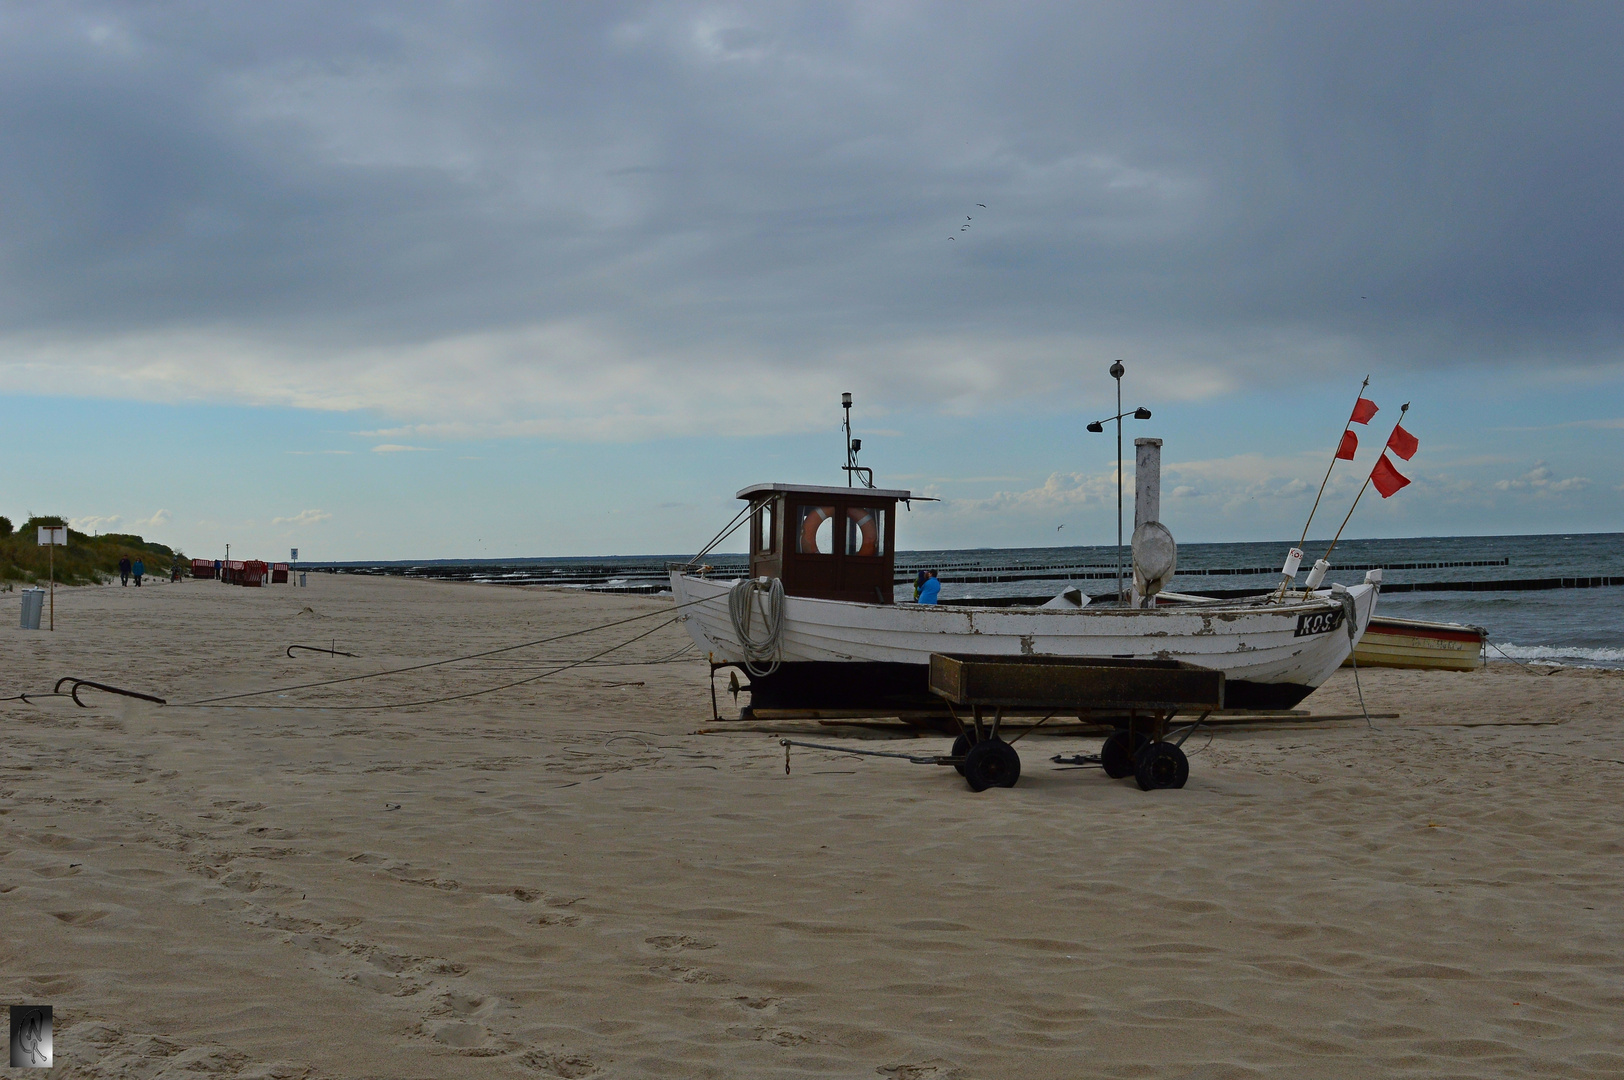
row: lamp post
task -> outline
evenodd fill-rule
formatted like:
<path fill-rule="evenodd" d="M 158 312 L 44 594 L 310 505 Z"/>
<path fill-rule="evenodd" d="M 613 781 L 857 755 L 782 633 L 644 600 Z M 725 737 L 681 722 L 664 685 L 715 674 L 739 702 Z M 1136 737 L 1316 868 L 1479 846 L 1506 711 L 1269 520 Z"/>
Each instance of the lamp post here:
<path fill-rule="evenodd" d="M 1087 430 L 1092 433 L 1102 433 L 1104 423 L 1114 420 L 1117 426 L 1117 447 L 1116 470 L 1117 494 L 1117 534 L 1116 571 L 1118 602 L 1123 600 L 1123 565 L 1122 560 L 1123 534 L 1122 430 L 1122 418 L 1129 415 L 1141 420 L 1150 419 L 1152 414 L 1149 409 L 1141 407 L 1125 412 L 1121 409 L 1121 380 L 1126 371 L 1120 359 L 1110 366 L 1109 373 L 1116 382 L 1116 392 L 1118 412 L 1115 416 L 1087 424 Z"/>

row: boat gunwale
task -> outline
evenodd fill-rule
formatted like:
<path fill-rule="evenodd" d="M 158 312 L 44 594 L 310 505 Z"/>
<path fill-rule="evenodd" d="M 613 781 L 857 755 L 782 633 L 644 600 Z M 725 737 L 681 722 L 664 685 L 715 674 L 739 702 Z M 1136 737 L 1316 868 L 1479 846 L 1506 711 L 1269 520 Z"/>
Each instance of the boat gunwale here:
<path fill-rule="evenodd" d="M 1340 600 L 1329 594 L 1277 603 L 1271 602 L 1269 593 L 1261 593 L 1254 599 L 1220 601 L 1209 604 L 1173 604 L 1144 608 L 1118 607 L 1044 607 L 1040 605 L 1015 608 L 995 605 L 983 606 L 959 603 L 945 605 L 905 603 L 894 604 L 787 595 L 786 601 L 890 611 L 978 613 L 1015 617 L 1034 615 L 1088 616 L 1097 617 L 1112 615 L 1131 617 L 1162 616 L 1261 614 L 1304 614 L 1342 605 Z M 702 597 L 692 601 L 697 603 L 724 597 L 733 584 L 746 578 L 713 579 L 672 571 L 673 579 L 680 577 L 712 585 L 720 590 L 717 597 Z M 1362 586 L 1348 586 L 1350 592 Z"/>

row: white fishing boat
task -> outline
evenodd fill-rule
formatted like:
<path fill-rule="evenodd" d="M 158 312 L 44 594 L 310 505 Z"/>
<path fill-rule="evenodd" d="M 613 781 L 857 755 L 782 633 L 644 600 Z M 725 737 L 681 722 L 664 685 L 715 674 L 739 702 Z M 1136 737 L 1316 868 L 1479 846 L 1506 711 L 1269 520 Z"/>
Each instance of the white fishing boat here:
<path fill-rule="evenodd" d="M 941 708 L 926 688 L 931 654 L 1176 660 L 1224 672 L 1227 708 L 1282 709 L 1293 707 L 1341 667 L 1369 623 L 1379 594 L 1380 570 L 1350 588 L 1284 590 L 1243 600 L 1154 604 L 1154 595 L 1174 572 L 1171 537 L 1166 535 L 1167 564 L 1152 572 L 1136 564 L 1136 588 L 1126 603 L 1080 605 L 1058 598 L 1040 609 L 893 603 L 896 508 L 913 498 L 907 490 L 758 484 L 736 493 L 749 503 L 750 577 L 722 581 L 690 567 L 671 571 L 671 588 L 693 640 L 714 664 L 746 668 L 753 709 L 824 710 Z M 1156 453 L 1140 456 L 1135 538 L 1158 536 L 1160 440 L 1138 440 Z"/>

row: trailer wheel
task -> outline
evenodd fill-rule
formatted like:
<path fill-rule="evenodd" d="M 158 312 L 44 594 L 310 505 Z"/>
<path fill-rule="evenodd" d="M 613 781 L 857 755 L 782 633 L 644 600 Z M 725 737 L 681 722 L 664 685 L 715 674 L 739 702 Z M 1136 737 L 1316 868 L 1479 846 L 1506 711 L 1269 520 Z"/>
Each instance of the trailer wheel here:
<path fill-rule="evenodd" d="M 971 789 L 979 792 L 993 786 L 1013 787 L 1020 777 L 1020 759 L 1014 748 L 1001 739 L 993 738 L 975 744 L 969 749 L 964 766 L 964 774 Z"/>
<path fill-rule="evenodd" d="M 961 732 L 955 739 L 951 751 L 950 756 L 957 758 L 965 757 L 973 743 L 971 734 Z M 966 765 L 962 762 L 954 766 L 960 775 L 965 775 Z"/>
<path fill-rule="evenodd" d="M 1189 770 L 1188 760 L 1181 748 L 1169 742 L 1157 742 L 1142 747 L 1136 756 L 1135 776 L 1139 786 L 1146 791 L 1165 788 L 1182 788 L 1187 781 Z"/>
<path fill-rule="evenodd" d="M 1114 779 L 1119 779 L 1136 774 L 1136 753 L 1150 743 L 1147 735 L 1136 734 L 1130 744 L 1130 733 L 1126 730 L 1118 730 L 1107 738 L 1101 748 L 1100 757 L 1102 768 L 1106 775 Z"/>

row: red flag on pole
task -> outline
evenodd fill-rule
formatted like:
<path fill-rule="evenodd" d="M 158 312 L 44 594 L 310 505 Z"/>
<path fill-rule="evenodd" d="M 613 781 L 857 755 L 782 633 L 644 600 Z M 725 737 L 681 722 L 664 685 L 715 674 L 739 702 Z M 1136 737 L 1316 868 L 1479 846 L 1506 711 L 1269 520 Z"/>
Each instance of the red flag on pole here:
<path fill-rule="evenodd" d="M 1370 400 L 1360 397 L 1356 401 L 1351 418 L 1351 423 L 1367 424 L 1378 412 L 1378 406 Z"/>
<path fill-rule="evenodd" d="M 1395 427 L 1386 446 L 1404 460 L 1410 460 L 1418 450 L 1419 440 L 1400 426 Z"/>
<path fill-rule="evenodd" d="M 1370 476 L 1371 481 L 1381 495 L 1385 499 L 1411 483 L 1411 481 L 1399 473 L 1389 460 L 1384 452 L 1379 458 Z"/>
<path fill-rule="evenodd" d="M 1350 429 L 1343 433 L 1341 442 L 1335 458 L 1345 460 L 1354 460 L 1357 451 L 1358 441 L 1356 435 Z"/>

